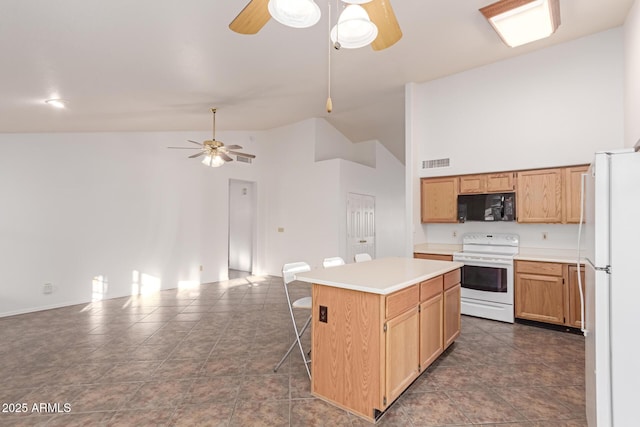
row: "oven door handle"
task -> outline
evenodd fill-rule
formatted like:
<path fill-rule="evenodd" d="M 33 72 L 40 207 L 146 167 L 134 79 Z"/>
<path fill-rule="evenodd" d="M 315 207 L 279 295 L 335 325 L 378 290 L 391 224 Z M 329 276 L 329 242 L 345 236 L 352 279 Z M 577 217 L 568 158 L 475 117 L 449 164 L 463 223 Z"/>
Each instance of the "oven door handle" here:
<path fill-rule="evenodd" d="M 513 266 L 513 261 L 491 261 L 472 259 L 457 258 L 453 258 L 453 261 L 460 262 L 464 263 L 465 265 L 474 266 L 500 267 L 508 267 Z"/>

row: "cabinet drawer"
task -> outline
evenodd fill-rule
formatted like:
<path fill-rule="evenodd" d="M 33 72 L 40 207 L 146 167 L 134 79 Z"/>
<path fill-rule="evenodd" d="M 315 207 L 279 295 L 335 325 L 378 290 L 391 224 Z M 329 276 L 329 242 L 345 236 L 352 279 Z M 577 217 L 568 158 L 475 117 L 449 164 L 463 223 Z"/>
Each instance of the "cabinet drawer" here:
<path fill-rule="evenodd" d="M 422 302 L 427 300 L 443 292 L 443 282 L 444 284 L 443 275 L 436 277 L 420 283 L 420 301 Z"/>
<path fill-rule="evenodd" d="M 460 283 L 461 279 L 461 271 L 460 269 L 456 269 L 456 270 L 449 272 L 444 275 L 444 290 L 450 289 L 452 287 Z"/>
<path fill-rule="evenodd" d="M 415 253 L 414 253 L 414 258 L 420 259 L 439 260 L 448 261 L 452 261 L 454 256 L 450 255 L 438 254 Z"/>
<path fill-rule="evenodd" d="M 563 264 L 555 263 L 544 262 L 524 261 L 516 261 L 516 273 L 526 273 L 542 275 L 546 275 L 563 276 Z"/>
<path fill-rule="evenodd" d="M 386 311 L 385 315 L 386 319 L 392 318 L 404 312 L 409 309 L 418 305 L 419 301 L 419 292 L 420 290 L 417 284 L 407 288 L 396 292 L 387 296 L 386 299 Z"/>

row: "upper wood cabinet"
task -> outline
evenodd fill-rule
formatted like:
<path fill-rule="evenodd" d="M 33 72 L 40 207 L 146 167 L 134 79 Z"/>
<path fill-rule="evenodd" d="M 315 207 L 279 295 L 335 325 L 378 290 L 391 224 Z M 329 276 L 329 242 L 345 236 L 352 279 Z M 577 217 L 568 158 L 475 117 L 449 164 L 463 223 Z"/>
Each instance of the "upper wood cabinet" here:
<path fill-rule="evenodd" d="M 459 192 L 461 194 L 490 193 L 512 191 L 515 189 L 514 180 L 514 173 L 494 173 L 490 174 L 485 174 L 460 176 Z"/>
<path fill-rule="evenodd" d="M 586 165 L 564 168 L 564 222 L 569 223 L 580 223 L 581 205 L 581 197 L 582 175 L 588 171 L 589 166 Z"/>
<path fill-rule="evenodd" d="M 553 169 L 545 169 L 517 172 L 516 208 L 518 222 L 525 223 L 561 223 L 563 219 L 563 206 L 562 201 L 563 185 L 563 169 L 559 168 Z"/>
<path fill-rule="evenodd" d="M 528 170 L 523 171 L 453 176 L 421 179 L 421 223 L 451 223 L 458 222 L 457 211 L 457 198 L 459 194 L 474 194 L 508 192 L 515 191 L 517 221 L 521 223 L 578 223 L 580 216 L 582 175 L 588 171 L 589 164 L 559 168 Z"/>
<path fill-rule="evenodd" d="M 458 177 L 434 178 L 421 178 L 421 223 L 448 223 L 457 222 L 457 206 L 458 184 Z"/>

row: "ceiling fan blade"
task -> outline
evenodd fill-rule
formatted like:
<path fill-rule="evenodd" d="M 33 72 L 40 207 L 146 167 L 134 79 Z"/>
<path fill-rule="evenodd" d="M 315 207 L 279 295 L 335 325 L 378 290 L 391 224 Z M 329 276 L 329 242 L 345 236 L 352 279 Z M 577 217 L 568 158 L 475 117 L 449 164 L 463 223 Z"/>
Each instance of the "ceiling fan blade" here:
<path fill-rule="evenodd" d="M 237 149 L 241 149 L 244 147 L 237 145 L 229 145 L 224 147 L 227 149 L 229 149 L 233 150 Z"/>
<path fill-rule="evenodd" d="M 373 50 L 377 51 L 385 49 L 393 45 L 402 38 L 402 32 L 392 8 L 389 0 L 374 0 L 368 3 L 360 4 L 367 12 L 371 20 L 378 28 L 378 36 L 371 44 Z"/>
<path fill-rule="evenodd" d="M 251 158 L 255 158 L 256 156 L 254 155 L 240 152 L 228 150 L 227 152 L 231 154 L 237 155 L 239 156 Z"/>
<path fill-rule="evenodd" d="M 202 152 L 189 156 L 187 157 L 191 158 L 196 158 L 205 154 L 205 151 L 200 151 Z"/>
<path fill-rule="evenodd" d="M 227 162 L 233 161 L 233 159 L 223 152 L 219 151 L 218 150 L 218 155 L 224 160 Z"/>
<path fill-rule="evenodd" d="M 229 25 L 229 28 L 233 31 L 242 34 L 255 34 L 262 29 L 271 17 L 268 10 L 268 4 L 269 0 L 251 0 Z"/>
<path fill-rule="evenodd" d="M 166 148 L 173 149 L 180 149 L 197 150 L 202 148 L 192 147 L 168 147 Z"/>
<path fill-rule="evenodd" d="M 197 145 L 202 146 L 203 144 L 199 142 L 191 140 L 187 140 L 187 141 Z"/>

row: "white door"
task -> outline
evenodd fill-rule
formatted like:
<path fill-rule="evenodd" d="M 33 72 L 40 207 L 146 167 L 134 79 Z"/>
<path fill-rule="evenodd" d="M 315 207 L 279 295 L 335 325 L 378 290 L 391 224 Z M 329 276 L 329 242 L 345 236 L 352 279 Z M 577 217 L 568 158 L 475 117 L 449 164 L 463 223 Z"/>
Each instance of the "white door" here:
<path fill-rule="evenodd" d="M 355 254 L 360 253 L 367 253 L 373 258 L 375 258 L 375 196 L 348 193 L 347 204 L 347 262 L 353 262 Z"/>
<path fill-rule="evenodd" d="M 254 205 L 255 201 L 255 186 L 253 182 L 242 181 L 238 180 L 229 180 L 229 269 L 247 272 L 252 272 L 253 256 L 254 225 L 255 219 Z"/>

